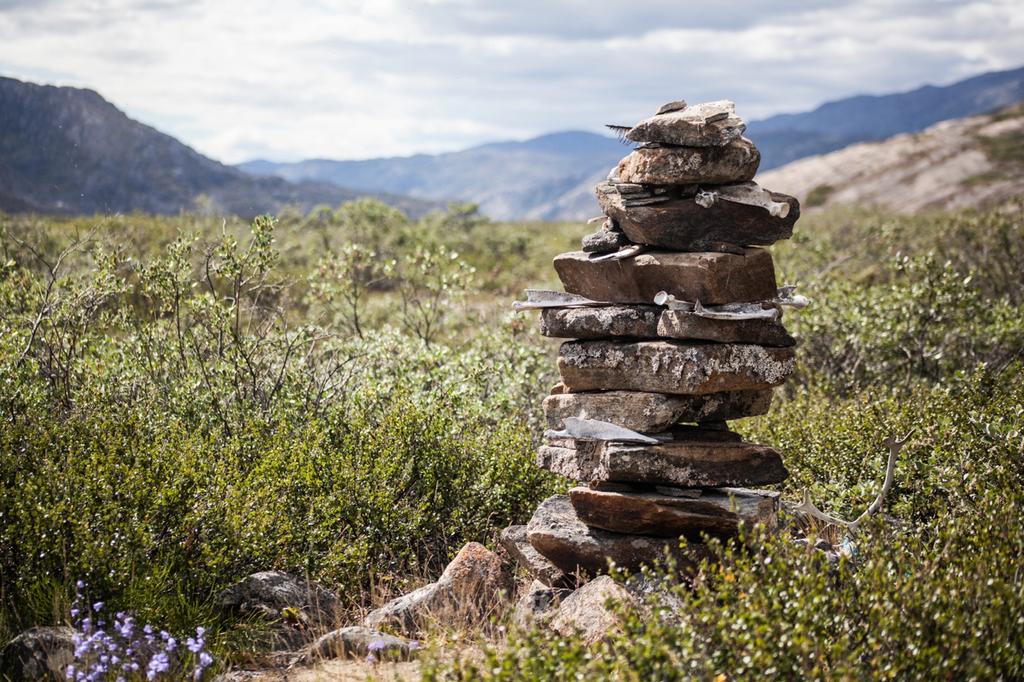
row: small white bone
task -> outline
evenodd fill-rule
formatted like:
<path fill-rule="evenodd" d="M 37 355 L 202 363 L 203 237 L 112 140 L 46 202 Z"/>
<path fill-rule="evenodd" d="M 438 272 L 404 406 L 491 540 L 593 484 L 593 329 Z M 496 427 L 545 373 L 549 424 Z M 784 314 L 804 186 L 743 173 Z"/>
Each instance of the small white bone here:
<path fill-rule="evenodd" d="M 774 217 L 783 218 L 787 217 L 790 210 L 789 203 L 773 201 L 771 194 L 753 181 L 718 187 L 712 191 L 700 191 L 695 198 L 695 202 L 704 208 L 709 208 L 718 200 L 764 208 Z"/>
<path fill-rule="evenodd" d="M 623 247 L 619 251 L 590 258 L 590 262 L 601 262 L 611 260 L 621 260 L 633 257 L 642 253 L 645 249 L 644 245 L 633 244 Z"/>
<path fill-rule="evenodd" d="M 527 301 L 514 301 L 512 305 L 514 310 L 520 310 L 550 308 L 601 307 L 613 304 L 596 301 L 574 294 L 549 290 L 526 289 Z"/>

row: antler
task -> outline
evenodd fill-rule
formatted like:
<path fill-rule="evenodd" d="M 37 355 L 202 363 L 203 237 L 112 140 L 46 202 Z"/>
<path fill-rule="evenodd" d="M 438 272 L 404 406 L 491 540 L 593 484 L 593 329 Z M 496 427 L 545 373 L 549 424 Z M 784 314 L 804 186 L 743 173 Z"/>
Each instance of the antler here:
<path fill-rule="evenodd" d="M 895 439 L 889 437 L 883 442 L 889 447 L 889 454 L 883 483 L 881 489 L 875 499 L 864 512 L 853 521 L 848 522 L 824 513 L 814 505 L 807 490 L 803 490 L 803 498 L 800 504 L 791 507 L 792 512 L 805 521 L 810 520 L 828 526 L 845 528 L 848 535 L 855 534 L 863 522 L 878 512 L 881 508 L 893 482 L 896 459 L 898 454 L 914 432 L 913 427 L 903 438 Z"/>

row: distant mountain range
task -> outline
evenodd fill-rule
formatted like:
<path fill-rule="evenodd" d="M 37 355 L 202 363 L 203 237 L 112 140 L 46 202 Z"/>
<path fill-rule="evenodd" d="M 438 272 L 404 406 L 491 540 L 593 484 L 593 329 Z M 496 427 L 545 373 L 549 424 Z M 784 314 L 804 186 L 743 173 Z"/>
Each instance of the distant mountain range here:
<path fill-rule="evenodd" d="M 164 214 L 197 209 L 248 216 L 294 204 L 304 211 L 318 204 L 336 205 L 369 194 L 417 216 L 450 200 L 476 201 L 485 213 L 497 219 L 583 219 L 598 212 L 592 189 L 630 148 L 605 135 L 575 131 L 555 133 L 520 142 L 499 142 L 450 153 L 353 161 L 319 159 L 288 163 L 251 161 L 232 168 L 204 156 L 171 137 L 131 119 L 92 90 L 37 85 L 0 77 L 0 210 L 72 214 L 139 211 Z M 1024 67 L 1015 70 L 989 73 L 943 87 L 926 86 L 906 93 L 881 96 L 860 96 L 827 103 L 808 113 L 779 115 L 749 124 L 747 134 L 762 151 L 762 172 L 804 157 L 823 154 L 857 143 L 923 129 L 939 121 L 984 113 L 1024 100 Z"/>
<path fill-rule="evenodd" d="M 823 155 L 804 158 L 759 175 L 758 180 L 766 186 L 779 187 L 799 198 L 805 210 L 838 204 L 882 207 L 889 210 L 907 213 L 930 209 L 948 209 L 997 205 L 1024 194 L 1024 106 L 1023 102 L 990 114 L 948 120 L 933 125 L 920 132 L 900 134 L 883 141 L 858 143 Z"/>
<path fill-rule="evenodd" d="M 289 204 L 308 210 L 318 204 L 336 205 L 370 193 L 413 214 L 424 213 L 438 204 L 428 200 L 396 196 L 381 192 L 347 190 L 331 183 L 291 182 L 275 177 L 257 177 L 205 157 L 170 136 L 131 119 L 94 91 L 74 88 L 42 86 L 0 76 L 0 210 L 11 212 L 29 211 L 56 214 L 119 213 L 137 211 L 160 214 L 199 209 L 244 216 L 277 211 Z"/>
<path fill-rule="evenodd" d="M 583 219 L 597 212 L 592 188 L 629 149 L 611 138 L 587 132 L 554 133 L 522 142 L 490 144 L 452 153 L 354 161 L 310 160 L 291 163 L 252 161 L 238 167 L 254 174 L 280 176 L 294 181 L 311 180 L 333 183 L 361 190 L 386 191 L 432 199 L 451 198 L 478 202 L 484 212 L 496 218 Z M 857 142 L 883 139 L 899 133 L 919 131 L 939 121 L 988 112 L 1024 99 L 1024 67 L 1013 70 L 989 73 L 943 87 L 927 86 L 905 93 L 877 96 L 858 96 L 827 103 L 810 112 L 780 115 L 749 123 L 747 133 L 762 152 L 761 170 L 769 170 L 799 158 L 826 153 Z"/>

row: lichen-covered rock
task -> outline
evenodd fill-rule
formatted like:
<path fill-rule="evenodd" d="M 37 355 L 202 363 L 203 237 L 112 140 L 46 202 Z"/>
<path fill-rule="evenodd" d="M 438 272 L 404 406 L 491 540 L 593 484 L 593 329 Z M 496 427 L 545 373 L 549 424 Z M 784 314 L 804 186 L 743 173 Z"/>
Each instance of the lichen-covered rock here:
<path fill-rule="evenodd" d="M 645 143 L 651 142 L 682 146 L 719 146 L 727 144 L 741 137 L 746 128 L 745 121 L 735 114 L 735 106 L 733 102 L 726 100 L 679 107 L 682 102 L 666 105 L 655 115 L 637 123 L 625 136 L 630 141 Z"/>
<path fill-rule="evenodd" d="M 766 389 L 781 384 L 793 370 L 795 359 L 793 348 L 775 348 L 749 344 L 695 344 L 672 341 L 637 341 L 586 340 L 564 342 L 559 350 L 558 367 L 562 383 L 571 391 L 620 390 L 693 395 L 731 391 Z"/>
<path fill-rule="evenodd" d="M 531 576 L 545 585 L 558 588 L 567 587 L 574 584 L 574 576 L 568 575 L 549 561 L 532 547 L 528 540 L 525 525 L 513 525 L 506 528 L 500 535 L 499 542 L 502 546 L 517 563 L 529 572 Z"/>
<path fill-rule="evenodd" d="M 752 180 L 756 173 L 760 162 L 760 153 L 750 140 L 742 137 L 721 146 L 687 147 L 655 146 L 638 148 L 619 162 L 617 171 L 620 182 L 657 185 L 718 184 L 736 183 Z"/>
<path fill-rule="evenodd" d="M 485 622 L 487 618 L 504 607 L 512 589 L 511 577 L 503 570 L 501 559 L 479 543 L 471 542 L 462 548 L 437 581 L 393 600 L 368 615 L 363 624 L 369 628 L 391 627 L 406 635 L 419 631 L 426 622 L 434 621 L 450 624 L 469 624 Z"/>
<path fill-rule="evenodd" d="M 769 245 L 792 236 L 793 227 L 800 214 L 799 202 L 792 196 L 771 192 L 770 196 L 773 201 L 789 204 L 789 211 L 785 217 L 775 217 L 762 207 L 720 200 L 705 208 L 696 202 L 697 188 L 671 188 L 663 195 L 666 200 L 648 204 L 631 202 L 623 197 L 615 183 L 605 182 L 596 186 L 597 199 L 603 213 L 614 219 L 630 242 L 659 248 L 688 251 L 701 251 L 718 244 L 751 245 Z"/>
<path fill-rule="evenodd" d="M 542 502 L 527 525 L 528 539 L 535 549 L 567 573 L 601 574 L 607 572 L 609 560 L 622 569 L 636 570 L 643 565 L 653 565 L 671 555 L 676 561 L 678 570 L 692 572 L 700 559 L 706 555 L 706 549 L 701 544 L 691 544 L 681 548 L 677 540 L 616 533 L 586 526 L 578 517 L 567 495 L 555 495 Z"/>
<path fill-rule="evenodd" d="M 258 614 L 271 621 L 299 618 L 305 625 L 332 626 L 336 621 L 339 604 L 338 597 L 331 591 L 314 582 L 280 571 L 265 571 L 252 574 L 223 590 L 218 596 L 218 604 L 228 614 L 246 616 Z"/>
<path fill-rule="evenodd" d="M 778 452 L 767 446 L 743 442 L 704 442 L 678 441 L 652 445 L 632 445 L 605 442 L 561 441 L 557 444 L 543 445 L 538 450 L 537 460 L 539 466 L 575 481 L 592 482 L 607 481 L 672 486 L 687 488 L 704 487 L 746 487 L 768 485 L 782 482 L 789 475 Z"/>
<path fill-rule="evenodd" d="M 543 406 L 548 427 L 553 430 L 564 429 L 563 420 L 567 417 L 605 421 L 643 433 L 660 433 L 681 422 L 706 422 L 723 421 L 764 414 L 768 411 L 772 398 L 772 389 L 721 392 L 702 395 L 670 395 L 658 393 L 627 391 L 613 391 L 552 394 L 545 398 Z"/>
<path fill-rule="evenodd" d="M 776 279 L 771 255 L 762 249 L 746 248 L 739 253 L 703 252 L 650 252 L 620 260 L 593 261 L 583 251 L 563 253 L 554 258 L 554 267 L 566 291 L 595 301 L 632 304 L 652 304 L 656 295 L 662 290 L 683 301 L 699 301 L 705 305 L 771 300 L 777 293 Z"/>
<path fill-rule="evenodd" d="M 33 682 L 45 680 L 59 681 L 65 679 L 65 669 L 74 661 L 74 631 L 68 626 L 41 626 L 31 628 L 21 633 L 5 645 L 0 652 L 0 679 L 16 682 Z"/>
<path fill-rule="evenodd" d="M 596 578 L 583 585 L 562 601 L 548 626 L 565 637 L 578 637 L 588 645 L 598 642 L 612 635 L 621 628 L 621 615 L 614 608 L 624 609 L 640 606 L 637 598 L 629 589 L 613 580 L 610 576 L 605 575 Z"/>
<path fill-rule="evenodd" d="M 776 527 L 780 495 L 775 492 L 728 488 L 693 490 L 688 494 L 667 495 L 654 492 L 625 492 L 576 487 L 569 491 L 570 500 L 579 518 L 588 525 L 615 532 L 668 537 L 677 537 L 682 535 L 699 540 L 702 533 L 723 537 L 735 535 L 743 524 L 750 526 L 760 523 L 769 528 Z"/>
<path fill-rule="evenodd" d="M 754 344 L 767 346 L 786 347 L 794 346 L 796 342 L 779 320 L 760 319 L 727 320 L 704 317 L 691 312 L 678 310 L 664 310 L 658 318 L 657 337 L 684 340 L 703 340 L 724 343 Z"/>
<path fill-rule="evenodd" d="M 541 311 L 541 333 L 546 336 L 558 338 L 581 339 L 594 339 L 611 337 L 654 338 L 658 337 L 658 326 L 662 308 L 652 305 L 648 306 L 640 305 L 628 306 L 613 306 L 570 308 L 546 308 Z"/>

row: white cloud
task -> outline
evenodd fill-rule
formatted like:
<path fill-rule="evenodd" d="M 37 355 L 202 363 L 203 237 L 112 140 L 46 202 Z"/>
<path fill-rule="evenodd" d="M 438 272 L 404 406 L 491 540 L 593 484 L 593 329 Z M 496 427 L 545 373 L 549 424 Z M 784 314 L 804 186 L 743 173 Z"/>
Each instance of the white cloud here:
<path fill-rule="evenodd" d="M 133 116 L 229 163 L 258 156 L 280 159 L 315 157 L 354 158 L 448 150 L 497 139 L 518 138 L 566 128 L 598 129 L 604 122 L 632 122 L 665 100 L 731 97 L 747 118 L 804 109 L 845 95 L 909 89 L 925 82 L 946 83 L 983 71 L 1024 64 L 1024 10 L 1017 0 L 951 2 L 939 0 L 872 1 L 819 4 L 795 2 L 688 3 L 672 0 L 607 4 L 570 0 L 401 2 L 397 0 L 272 2 L 268 0 L 42 0 L 0 0 L 0 73 L 35 81 L 92 87 Z"/>

